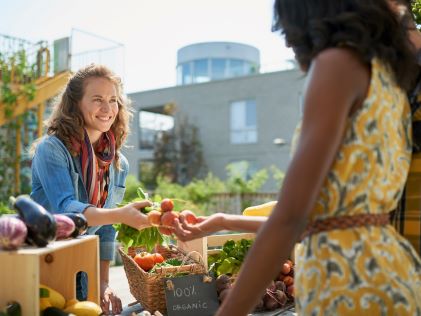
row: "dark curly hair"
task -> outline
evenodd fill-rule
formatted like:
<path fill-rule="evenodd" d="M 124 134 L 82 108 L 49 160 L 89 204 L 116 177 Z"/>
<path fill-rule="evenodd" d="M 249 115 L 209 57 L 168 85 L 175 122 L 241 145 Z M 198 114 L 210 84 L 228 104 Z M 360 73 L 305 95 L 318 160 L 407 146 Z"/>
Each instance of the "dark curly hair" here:
<path fill-rule="evenodd" d="M 396 80 L 399 86 L 408 91 L 412 86 L 417 73 L 414 69 L 419 69 L 416 65 L 415 53 L 409 41 L 404 27 L 389 8 L 385 0 L 275 0 L 274 7 L 274 18 L 272 31 L 280 30 L 285 35 L 286 43 L 293 48 L 297 60 L 304 69 L 308 69 L 313 58 L 319 53 L 325 49 L 333 47 L 348 46 L 356 50 L 364 62 L 369 63 L 375 56 L 391 67 L 395 75 Z"/>

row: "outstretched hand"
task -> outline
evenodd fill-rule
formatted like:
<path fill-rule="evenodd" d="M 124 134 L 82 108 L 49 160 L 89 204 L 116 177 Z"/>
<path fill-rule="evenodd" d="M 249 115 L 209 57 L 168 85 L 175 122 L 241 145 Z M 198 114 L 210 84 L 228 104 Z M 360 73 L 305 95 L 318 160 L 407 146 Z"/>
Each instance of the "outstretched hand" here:
<path fill-rule="evenodd" d="M 105 316 L 106 315 L 116 315 L 121 314 L 122 310 L 122 303 L 120 299 L 108 285 L 101 287 L 101 291 L 100 300 L 101 308 Z"/>
<path fill-rule="evenodd" d="M 174 232 L 177 237 L 182 241 L 187 241 L 203 237 L 224 229 L 223 224 L 223 213 L 217 213 L 207 217 L 197 217 L 197 224 L 189 224 L 184 216 L 180 215 L 180 217 L 174 220 Z"/>
<path fill-rule="evenodd" d="M 145 228 L 150 227 L 147 216 L 143 213 L 140 210 L 146 207 L 152 206 L 152 202 L 146 200 L 142 200 L 144 201 L 134 202 L 130 203 L 122 207 L 123 212 L 124 216 L 121 220 L 121 222 L 132 227 L 140 230 Z"/>

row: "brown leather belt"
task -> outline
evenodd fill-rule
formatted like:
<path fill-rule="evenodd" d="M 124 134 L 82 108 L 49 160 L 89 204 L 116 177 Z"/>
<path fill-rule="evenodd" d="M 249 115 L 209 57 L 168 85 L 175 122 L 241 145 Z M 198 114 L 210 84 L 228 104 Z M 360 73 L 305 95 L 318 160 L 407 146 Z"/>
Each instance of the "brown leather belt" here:
<path fill-rule="evenodd" d="M 390 216 L 388 212 L 384 214 L 360 214 L 348 216 L 344 216 L 332 217 L 321 220 L 316 220 L 308 224 L 304 232 L 301 237 L 301 240 L 311 235 L 323 232 L 339 229 L 341 230 L 355 227 L 372 226 L 387 226 L 390 222 Z"/>

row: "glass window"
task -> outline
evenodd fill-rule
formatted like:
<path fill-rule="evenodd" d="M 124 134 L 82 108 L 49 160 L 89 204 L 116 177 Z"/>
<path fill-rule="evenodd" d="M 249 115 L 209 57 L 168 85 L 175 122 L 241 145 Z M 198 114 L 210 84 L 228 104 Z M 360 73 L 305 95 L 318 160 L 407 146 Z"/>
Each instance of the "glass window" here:
<path fill-rule="evenodd" d="M 226 65 L 226 59 L 220 58 L 215 58 L 211 59 L 211 76 L 212 80 L 222 79 L 226 77 L 225 73 Z"/>
<path fill-rule="evenodd" d="M 164 131 L 172 129 L 174 126 L 174 119 L 172 116 L 156 113 L 145 111 L 140 111 L 139 116 L 139 120 L 140 140 L 139 147 L 142 149 L 153 149 L 155 141 L 156 134 L 160 131 Z"/>
<path fill-rule="evenodd" d="M 177 85 L 181 85 L 183 84 L 183 80 L 182 65 L 178 65 L 176 71 L 176 83 Z"/>
<path fill-rule="evenodd" d="M 208 67 L 208 59 L 198 59 L 200 60 L 196 60 L 193 62 L 194 66 L 194 82 L 197 83 L 205 82 L 210 81 Z"/>
<path fill-rule="evenodd" d="M 235 144 L 256 143 L 257 141 L 257 118 L 256 105 L 255 100 L 245 100 L 243 101 L 238 101 L 231 103 L 230 115 L 231 143 Z"/>
<path fill-rule="evenodd" d="M 190 84 L 193 82 L 192 78 L 192 74 L 191 67 L 190 63 L 186 63 L 182 65 L 182 84 Z"/>
<path fill-rule="evenodd" d="M 245 66 L 245 62 L 242 60 L 234 59 L 230 59 L 229 62 L 229 76 L 232 77 L 240 76 L 245 75 L 245 70 L 244 72 Z"/>

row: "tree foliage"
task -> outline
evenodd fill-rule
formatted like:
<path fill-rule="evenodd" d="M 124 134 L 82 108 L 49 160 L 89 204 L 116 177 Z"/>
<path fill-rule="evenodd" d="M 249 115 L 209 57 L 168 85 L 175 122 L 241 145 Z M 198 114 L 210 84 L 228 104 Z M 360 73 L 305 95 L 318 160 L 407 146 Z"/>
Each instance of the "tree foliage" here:
<path fill-rule="evenodd" d="M 189 122 L 187 117 L 178 119 L 174 129 L 167 131 L 160 131 L 155 142 L 154 155 L 154 178 L 162 177 L 166 178 L 169 182 L 177 183 L 181 185 L 186 185 L 191 182 L 194 178 L 200 178 L 204 176 L 206 171 L 206 167 L 203 155 L 202 145 L 200 141 L 198 128 Z"/>
<path fill-rule="evenodd" d="M 415 21 L 419 28 L 421 25 L 421 0 L 415 0 L 413 1 L 412 2 L 412 12 L 414 16 Z"/>

